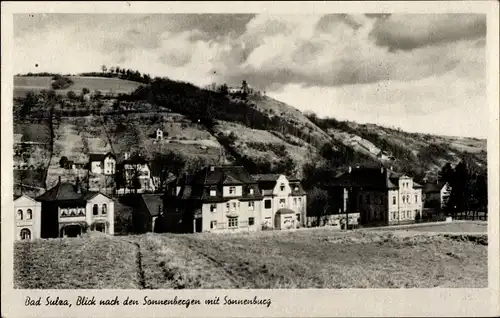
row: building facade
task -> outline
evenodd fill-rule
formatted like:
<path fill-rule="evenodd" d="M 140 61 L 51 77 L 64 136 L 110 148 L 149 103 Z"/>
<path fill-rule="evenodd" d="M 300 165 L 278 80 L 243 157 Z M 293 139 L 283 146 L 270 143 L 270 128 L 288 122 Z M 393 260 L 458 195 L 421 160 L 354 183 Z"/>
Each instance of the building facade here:
<path fill-rule="evenodd" d="M 280 229 L 295 228 L 302 224 L 305 214 L 305 194 L 298 180 L 288 181 L 285 176 L 277 175 L 267 175 L 251 176 L 242 166 L 211 166 L 203 169 L 193 175 L 182 177 L 168 185 L 164 198 L 165 214 L 166 222 L 182 232 L 254 231 L 276 228 Z"/>
<path fill-rule="evenodd" d="M 113 235 L 114 233 L 114 203 L 112 199 L 99 192 L 90 192 L 82 193 L 76 187 L 69 183 L 63 183 L 59 180 L 58 184 L 40 196 L 35 199 L 41 203 L 40 234 L 40 238 L 75 237 L 80 236 L 88 230 L 93 231 L 97 231 Z"/>
<path fill-rule="evenodd" d="M 329 186 L 329 192 L 331 200 L 331 214 L 346 214 L 353 213 L 358 215 L 358 220 L 361 225 L 386 225 L 406 223 L 410 223 L 421 217 L 422 211 L 422 186 L 417 183 L 409 176 L 392 171 L 385 168 L 374 168 L 356 167 L 337 177 Z"/>
<path fill-rule="evenodd" d="M 289 209 L 294 212 L 290 221 L 290 227 L 299 227 L 304 225 L 306 206 L 306 194 L 301 185 L 299 180 L 293 179 L 289 180 L 286 176 L 278 174 L 261 174 L 252 176 L 257 182 L 263 196 L 262 208 L 263 228 L 275 228 L 281 223 L 276 218 L 277 212 L 281 209 L 288 209 L 279 213 L 280 219 L 287 218 L 291 218 Z M 283 212 L 288 211 L 288 213 Z"/>
<path fill-rule="evenodd" d="M 14 200 L 14 210 L 16 214 L 14 231 L 15 235 L 15 240 L 30 240 L 39 239 L 41 234 L 41 203 L 30 197 L 26 195 L 22 195 Z"/>
<path fill-rule="evenodd" d="M 105 154 L 90 154 L 89 159 L 89 168 L 91 173 L 109 175 L 114 175 L 116 171 L 116 160 L 115 156 L 111 153 Z"/>

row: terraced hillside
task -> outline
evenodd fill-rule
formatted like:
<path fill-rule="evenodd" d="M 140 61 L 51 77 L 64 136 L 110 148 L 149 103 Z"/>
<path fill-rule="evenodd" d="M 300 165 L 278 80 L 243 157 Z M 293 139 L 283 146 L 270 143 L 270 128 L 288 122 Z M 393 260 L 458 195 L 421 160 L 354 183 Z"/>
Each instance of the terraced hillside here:
<path fill-rule="evenodd" d="M 66 175 L 58 166 L 61 155 L 75 161 L 87 161 L 89 153 L 111 151 L 120 156 L 127 152 L 138 151 L 149 157 L 158 152 L 174 151 L 201 163 L 233 162 L 244 165 L 254 173 L 273 172 L 301 175 L 303 165 L 309 162 L 317 163 L 323 159 L 316 154 L 321 153 L 324 144 L 343 152 L 347 149 L 374 163 L 388 165 L 421 178 L 427 175 L 433 177 L 445 162 L 455 163 L 465 156 L 473 159 L 481 169 L 486 170 L 486 140 L 408 133 L 371 124 L 365 125 L 307 116 L 295 108 L 266 96 L 252 95 L 243 100 L 199 88 L 190 84 L 164 79 L 156 79 L 147 85 L 115 78 L 72 77 L 74 84 L 67 89 L 77 91 L 85 87 L 92 91 L 119 93 L 132 93 L 120 99 L 110 101 L 114 105 L 94 107 L 98 101 L 80 102 L 70 108 L 54 107 L 61 112 L 50 115 L 43 104 L 40 112 L 44 119 L 33 118 L 28 122 L 15 118 L 15 130 L 19 139 L 23 141 L 46 142 L 47 131 L 54 130 L 54 140 L 48 139 L 53 147 L 53 153 L 44 153 L 42 162 L 50 162 L 46 180 L 50 185 L 60 175 Z M 47 90 L 50 86 L 51 77 L 23 77 L 14 77 L 15 90 L 19 92 Z M 164 132 L 164 139 L 158 142 L 154 137 L 157 128 Z M 63 94 L 55 103 L 62 103 L 66 98 Z M 14 107 L 22 107 L 22 100 L 17 100 Z M 46 116 L 56 119 L 51 123 Z"/>

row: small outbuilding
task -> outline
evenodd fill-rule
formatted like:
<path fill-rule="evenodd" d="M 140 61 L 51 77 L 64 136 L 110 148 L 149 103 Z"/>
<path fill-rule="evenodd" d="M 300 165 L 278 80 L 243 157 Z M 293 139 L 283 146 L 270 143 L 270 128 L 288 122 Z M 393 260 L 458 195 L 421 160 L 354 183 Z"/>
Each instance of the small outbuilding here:
<path fill-rule="evenodd" d="M 295 211 L 292 210 L 287 208 L 282 208 L 278 210 L 277 211 L 275 215 L 275 229 L 279 230 L 296 228 L 296 220 Z"/>

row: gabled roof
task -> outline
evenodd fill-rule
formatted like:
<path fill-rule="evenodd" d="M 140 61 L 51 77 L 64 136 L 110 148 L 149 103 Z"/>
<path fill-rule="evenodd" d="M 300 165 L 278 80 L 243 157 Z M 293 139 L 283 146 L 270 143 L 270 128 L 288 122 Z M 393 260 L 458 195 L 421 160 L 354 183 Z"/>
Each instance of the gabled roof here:
<path fill-rule="evenodd" d="M 281 174 L 255 174 L 250 176 L 252 177 L 252 178 L 259 182 L 275 182 L 279 179 L 280 175 Z"/>
<path fill-rule="evenodd" d="M 87 201 L 92 199 L 96 196 L 100 194 L 104 196 L 109 199 L 111 199 L 110 197 L 98 191 L 89 191 L 83 195 L 83 199 Z"/>
<path fill-rule="evenodd" d="M 446 183 L 441 181 L 442 182 L 432 183 L 431 182 L 423 184 L 423 192 L 427 193 L 440 192 L 443 187 Z"/>
<path fill-rule="evenodd" d="M 58 184 L 41 195 L 36 198 L 37 201 L 47 202 L 56 201 L 79 200 L 82 199 L 82 194 L 77 193 L 74 186 L 72 184 L 64 182 L 58 182 Z"/>
<path fill-rule="evenodd" d="M 112 158 L 116 159 L 115 155 L 110 152 L 104 154 L 102 153 L 93 153 L 89 154 L 89 160 L 90 162 L 94 162 L 98 161 L 99 162 L 104 161 L 104 159 L 108 157 L 112 157 Z"/>
<path fill-rule="evenodd" d="M 150 215 L 152 216 L 156 216 L 160 214 L 161 206 L 163 206 L 162 194 L 143 194 L 142 193 L 141 198 Z M 160 211 L 159 209 L 158 207 L 160 207 Z"/>
<path fill-rule="evenodd" d="M 353 168 L 351 172 L 347 172 L 334 179 L 330 184 L 331 186 L 356 187 L 380 190 L 393 189 L 398 188 L 398 180 L 401 174 L 385 169 L 377 168 L 362 167 L 360 168 Z"/>
<path fill-rule="evenodd" d="M 34 202 L 35 202 L 37 201 L 33 198 L 25 194 L 21 194 L 23 195 L 15 195 L 14 198 L 14 202 L 19 199 L 23 198 L 23 197 L 28 199 Z"/>
<path fill-rule="evenodd" d="M 135 164 L 139 164 L 144 165 L 142 164 L 147 164 L 148 162 L 143 156 L 136 154 L 125 160 L 123 160 L 122 164 L 130 164 L 134 165 Z"/>
<path fill-rule="evenodd" d="M 227 184 L 244 184 L 257 183 L 242 166 L 216 166 L 214 167 L 206 167 L 193 175 L 191 182 L 191 184 L 204 185 Z"/>

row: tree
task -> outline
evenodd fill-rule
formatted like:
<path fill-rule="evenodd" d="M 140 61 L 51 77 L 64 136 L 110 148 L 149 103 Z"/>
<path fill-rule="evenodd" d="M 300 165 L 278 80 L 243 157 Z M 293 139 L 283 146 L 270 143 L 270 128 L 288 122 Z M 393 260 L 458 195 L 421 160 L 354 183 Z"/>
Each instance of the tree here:
<path fill-rule="evenodd" d="M 106 65 L 102 65 L 101 68 L 102 72 L 105 73 L 107 72 L 107 68 Z"/>
<path fill-rule="evenodd" d="M 115 70 L 116 74 L 120 74 L 121 70 L 119 66 L 116 66 Z"/>
<path fill-rule="evenodd" d="M 95 90 L 94 95 L 94 99 L 98 101 L 99 100 L 101 99 L 103 95 L 102 95 L 101 91 L 97 90 Z"/>
<path fill-rule="evenodd" d="M 36 107 L 38 100 L 38 96 L 33 92 L 28 92 L 22 103 L 21 110 L 20 108 L 19 115 L 21 118 L 25 118 L 27 116 L 31 113 L 32 109 Z"/>
<path fill-rule="evenodd" d="M 85 86 L 82 90 L 82 94 L 85 95 L 89 93 L 91 91 L 87 88 Z"/>
<path fill-rule="evenodd" d="M 71 90 L 67 92 L 67 98 L 71 100 L 76 100 L 77 98 L 77 96 L 75 92 Z"/>
<path fill-rule="evenodd" d="M 113 66 L 109 68 L 109 71 L 112 75 L 115 71 L 115 66 L 114 68 Z"/>
<path fill-rule="evenodd" d="M 321 219 L 327 214 L 329 204 L 328 203 L 329 199 L 327 191 L 318 187 L 313 187 L 307 194 L 307 208 L 308 214 L 316 217 L 316 224 L 318 227 L 321 223 Z"/>
<path fill-rule="evenodd" d="M 170 174 L 172 174 L 178 177 L 184 168 L 186 160 L 183 156 L 178 154 L 171 151 L 165 153 L 157 152 L 153 154 L 152 169 L 156 171 L 159 178 L 158 190 L 163 191 L 167 181 Z"/>

